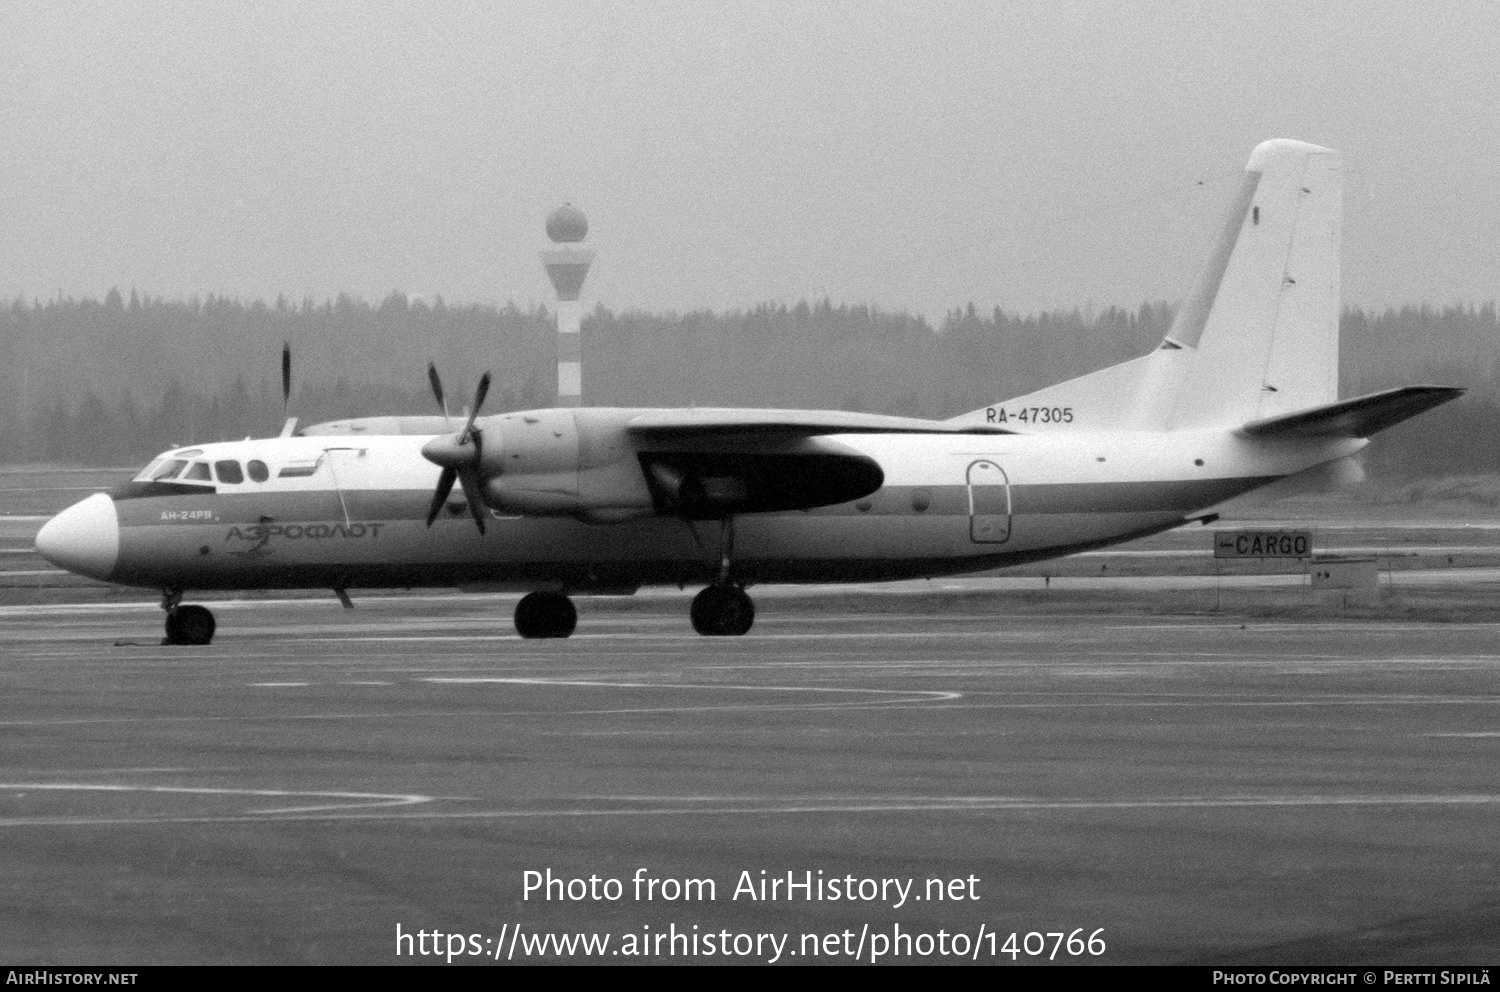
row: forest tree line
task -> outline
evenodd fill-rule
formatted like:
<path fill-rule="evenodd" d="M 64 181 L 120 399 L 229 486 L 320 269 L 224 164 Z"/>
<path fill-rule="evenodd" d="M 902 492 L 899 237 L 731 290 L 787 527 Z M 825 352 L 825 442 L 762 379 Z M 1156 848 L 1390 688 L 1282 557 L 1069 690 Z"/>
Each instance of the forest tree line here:
<path fill-rule="evenodd" d="M 105 299 L 14 300 L 0 309 L 0 463 L 135 464 L 173 445 L 274 433 L 281 425 L 280 351 L 289 341 L 295 358 L 290 413 L 306 423 L 358 415 L 437 412 L 424 375 L 429 360 L 437 363 L 456 413 L 485 369 L 495 376 L 485 412 L 548 406 L 555 400 L 556 340 L 553 315 L 547 308 L 444 303 L 391 294 L 377 304 L 340 294 L 336 300 L 247 304 L 222 297 L 170 300 L 111 290 Z M 756 406 L 840 409 L 945 418 L 1142 354 L 1157 344 L 1170 325 L 1174 309 L 1163 303 L 1025 315 L 968 306 L 952 310 L 938 327 L 910 314 L 824 301 L 727 312 L 654 313 L 596 308 L 583 321 L 584 401 L 599 406 Z M 1382 435 L 1366 458 L 1373 474 L 1387 478 L 1500 471 L 1500 327 L 1493 302 L 1482 306 L 1412 306 L 1375 312 L 1346 308 L 1341 323 L 1341 396 L 1420 381 L 1469 387 L 1469 396 Z"/>

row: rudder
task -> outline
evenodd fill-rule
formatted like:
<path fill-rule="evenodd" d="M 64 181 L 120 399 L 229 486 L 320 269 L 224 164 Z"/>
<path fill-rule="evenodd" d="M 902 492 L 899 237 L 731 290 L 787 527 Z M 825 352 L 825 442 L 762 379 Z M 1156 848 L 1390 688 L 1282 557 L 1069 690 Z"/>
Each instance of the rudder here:
<path fill-rule="evenodd" d="M 1297 141 L 1275 140 L 1258 145 L 1250 157 L 1236 207 L 1242 211 L 1230 251 L 1223 253 L 1224 236 L 1165 340 L 1193 351 L 1191 366 L 1180 385 L 1168 423 L 1171 427 L 1233 426 L 1335 401 L 1337 397 L 1340 272 L 1341 167 L 1338 152 Z"/>
<path fill-rule="evenodd" d="M 1280 139 L 1262 143 L 1252 151 L 1239 189 L 1208 260 L 1159 348 L 1147 355 L 952 419 L 964 423 L 994 420 L 998 411 L 1038 408 L 1071 411 L 1067 421 L 1011 425 L 1023 430 L 1079 428 L 1121 430 L 1163 430 L 1209 426 L 1234 426 L 1332 402 L 1337 398 L 1341 189 L 1339 153 L 1303 142 Z"/>

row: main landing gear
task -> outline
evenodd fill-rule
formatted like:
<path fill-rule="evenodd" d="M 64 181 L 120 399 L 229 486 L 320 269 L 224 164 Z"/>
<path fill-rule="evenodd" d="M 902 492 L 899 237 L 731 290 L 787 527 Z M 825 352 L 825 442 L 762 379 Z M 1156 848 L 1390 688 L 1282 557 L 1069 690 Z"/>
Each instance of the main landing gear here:
<path fill-rule="evenodd" d="M 692 601 L 690 616 L 694 629 L 703 636 L 738 636 L 747 633 L 753 624 L 755 611 L 753 601 L 737 583 L 717 581 L 700 592 Z M 528 593 L 518 602 L 514 615 L 514 624 L 518 634 L 524 639 L 567 638 L 574 632 L 577 622 L 577 611 L 570 598 L 562 593 L 546 591 Z M 179 611 L 198 609 L 202 607 L 180 607 Z"/>
<path fill-rule="evenodd" d="M 514 616 L 515 628 L 522 638 L 567 638 L 573 633 L 577 622 L 577 611 L 570 598 L 559 592 L 537 591 L 525 595 L 517 605 Z"/>
<path fill-rule="evenodd" d="M 726 517 L 721 520 L 720 542 L 721 560 L 719 574 L 715 582 L 696 595 L 689 610 L 693 628 L 702 636 L 739 636 L 748 632 L 753 624 L 755 612 L 753 602 L 741 585 L 730 578 L 730 572 L 734 538 L 734 517 Z"/>
<path fill-rule="evenodd" d="M 694 597 L 690 611 L 691 624 L 699 634 L 706 636 L 738 636 L 747 633 L 753 624 L 755 611 L 753 601 L 739 585 L 727 582 L 717 582 L 703 590 Z"/>
<path fill-rule="evenodd" d="M 726 517 L 721 522 L 720 544 L 721 558 L 719 573 L 715 581 L 696 595 L 691 603 L 690 618 L 694 630 L 702 636 L 738 636 L 746 634 L 752 627 L 755 615 L 754 603 L 741 584 L 730 577 L 734 532 L 733 517 Z M 559 591 L 534 591 L 522 597 L 515 608 L 514 625 L 519 635 L 526 639 L 567 638 L 574 632 L 577 622 L 577 611 L 570 598 Z"/>
<path fill-rule="evenodd" d="M 211 611 L 200 605 L 181 605 L 182 590 L 165 590 L 161 606 L 166 611 L 165 630 L 166 634 L 165 643 L 175 645 L 206 645 L 210 643 L 216 630 L 216 621 Z"/>

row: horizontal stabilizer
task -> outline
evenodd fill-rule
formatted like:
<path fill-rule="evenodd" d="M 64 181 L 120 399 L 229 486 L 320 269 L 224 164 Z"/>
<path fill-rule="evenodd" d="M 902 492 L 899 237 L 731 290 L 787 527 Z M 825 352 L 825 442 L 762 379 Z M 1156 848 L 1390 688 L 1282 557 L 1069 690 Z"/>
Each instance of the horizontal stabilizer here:
<path fill-rule="evenodd" d="M 633 418 L 626 427 L 632 435 L 657 439 L 717 436 L 772 438 L 808 437 L 832 434 L 884 433 L 929 434 L 1009 434 L 1014 432 L 989 425 L 960 424 L 894 416 L 837 411 L 713 408 L 688 408 L 653 411 Z"/>
<path fill-rule="evenodd" d="M 1465 389 L 1454 387 L 1415 385 L 1378 392 L 1285 415 L 1249 422 L 1236 432 L 1243 436 L 1261 439 L 1271 438 L 1332 437 L 1365 438 L 1456 398 L 1464 393 Z"/>

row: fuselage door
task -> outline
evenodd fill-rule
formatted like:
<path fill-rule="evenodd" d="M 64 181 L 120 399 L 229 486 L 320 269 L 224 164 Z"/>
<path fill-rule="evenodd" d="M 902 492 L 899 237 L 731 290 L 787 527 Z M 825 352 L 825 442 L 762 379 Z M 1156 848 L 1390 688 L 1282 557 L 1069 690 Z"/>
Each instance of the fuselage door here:
<path fill-rule="evenodd" d="M 995 461 L 977 460 L 970 463 L 967 469 L 967 482 L 971 540 L 976 543 L 997 544 L 1009 540 L 1012 514 L 1010 487 L 1006 474 Z"/>

